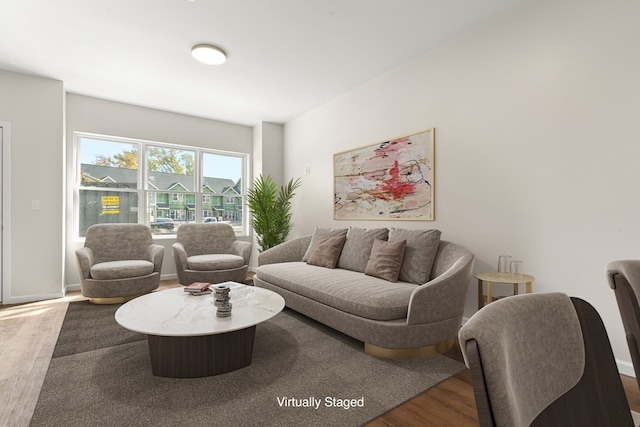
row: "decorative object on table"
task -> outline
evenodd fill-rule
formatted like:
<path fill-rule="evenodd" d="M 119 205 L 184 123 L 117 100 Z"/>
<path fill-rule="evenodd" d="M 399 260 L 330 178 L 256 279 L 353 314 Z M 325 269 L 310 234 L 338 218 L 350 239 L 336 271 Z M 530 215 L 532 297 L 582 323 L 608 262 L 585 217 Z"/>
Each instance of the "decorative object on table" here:
<path fill-rule="evenodd" d="M 400 220 L 434 220 L 434 127 L 422 131 L 366 146 L 334 154 L 334 219 L 385 220 L 395 219 Z"/>
<path fill-rule="evenodd" d="M 264 177 L 260 174 L 254 181 L 252 186 L 247 193 L 247 204 L 252 216 L 252 226 L 256 235 L 258 250 L 262 252 L 285 241 L 292 227 L 291 218 L 291 202 L 296 190 L 301 184 L 300 179 L 292 179 L 285 185 L 278 188 L 270 175 Z"/>
<path fill-rule="evenodd" d="M 513 260 L 510 262 L 510 266 L 509 271 L 511 275 L 517 277 L 522 276 L 523 272 L 523 261 L 519 260 Z"/>
<path fill-rule="evenodd" d="M 215 291 L 214 296 L 214 305 L 218 308 L 216 313 L 217 317 L 227 317 L 231 316 L 232 304 L 229 300 L 230 300 L 230 286 L 221 284 L 214 286 Z"/>
<path fill-rule="evenodd" d="M 183 288 L 184 291 L 189 293 L 192 295 L 205 295 L 213 293 L 210 287 L 211 283 L 199 282 L 195 282 L 190 285 Z"/>
<path fill-rule="evenodd" d="M 509 255 L 500 255 L 499 258 L 497 272 L 500 274 L 508 274 L 510 271 L 510 264 L 512 257 Z"/>

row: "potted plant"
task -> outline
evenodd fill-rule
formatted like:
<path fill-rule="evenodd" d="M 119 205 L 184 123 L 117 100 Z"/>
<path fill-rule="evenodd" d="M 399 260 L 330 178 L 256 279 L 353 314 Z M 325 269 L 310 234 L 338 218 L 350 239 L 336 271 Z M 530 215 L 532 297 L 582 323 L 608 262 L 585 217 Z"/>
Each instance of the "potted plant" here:
<path fill-rule="evenodd" d="M 292 179 L 285 185 L 278 188 L 270 175 L 264 177 L 260 174 L 254 181 L 247 194 L 247 203 L 252 215 L 252 225 L 257 238 L 258 250 L 262 252 L 285 241 L 292 227 L 291 218 L 291 201 L 297 188 L 301 185 L 300 178 Z"/>

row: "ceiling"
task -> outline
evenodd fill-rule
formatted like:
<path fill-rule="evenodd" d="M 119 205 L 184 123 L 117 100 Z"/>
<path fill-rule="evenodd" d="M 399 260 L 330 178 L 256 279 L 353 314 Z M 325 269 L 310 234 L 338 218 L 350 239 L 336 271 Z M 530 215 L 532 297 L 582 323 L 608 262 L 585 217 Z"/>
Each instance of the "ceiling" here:
<path fill-rule="evenodd" d="M 313 1 L 237 0 L 229 1 L 181 0 L 150 1 L 68 0 L 0 0 L 0 69 L 36 75 L 63 81 L 68 92 L 250 126 L 263 122 L 285 123 L 442 43 L 524 0 L 371 0 Z M 191 46 L 200 43 L 214 43 L 227 52 L 229 60 L 222 66 L 209 66 L 196 62 L 190 55 Z"/>

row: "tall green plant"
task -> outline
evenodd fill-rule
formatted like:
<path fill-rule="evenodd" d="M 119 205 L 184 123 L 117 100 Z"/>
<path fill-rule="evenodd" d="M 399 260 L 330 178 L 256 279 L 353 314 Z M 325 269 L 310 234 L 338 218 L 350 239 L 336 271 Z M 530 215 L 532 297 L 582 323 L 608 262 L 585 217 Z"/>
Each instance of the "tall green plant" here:
<path fill-rule="evenodd" d="M 248 190 L 247 197 L 248 207 L 252 214 L 252 225 L 257 238 L 258 248 L 260 252 L 264 251 L 285 241 L 292 227 L 291 218 L 291 201 L 297 188 L 301 185 L 300 178 L 292 179 L 285 185 L 278 189 L 271 176 L 264 177 L 260 175 L 254 180 L 252 188 Z"/>

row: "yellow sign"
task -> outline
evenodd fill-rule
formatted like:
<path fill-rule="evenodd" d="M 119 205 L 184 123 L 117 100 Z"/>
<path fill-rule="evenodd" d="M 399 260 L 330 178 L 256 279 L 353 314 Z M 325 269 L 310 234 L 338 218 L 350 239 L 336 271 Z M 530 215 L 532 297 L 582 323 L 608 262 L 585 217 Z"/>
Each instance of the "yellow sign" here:
<path fill-rule="evenodd" d="M 102 196 L 101 201 L 102 199 L 102 215 L 118 214 L 120 213 L 119 206 L 119 196 Z"/>

